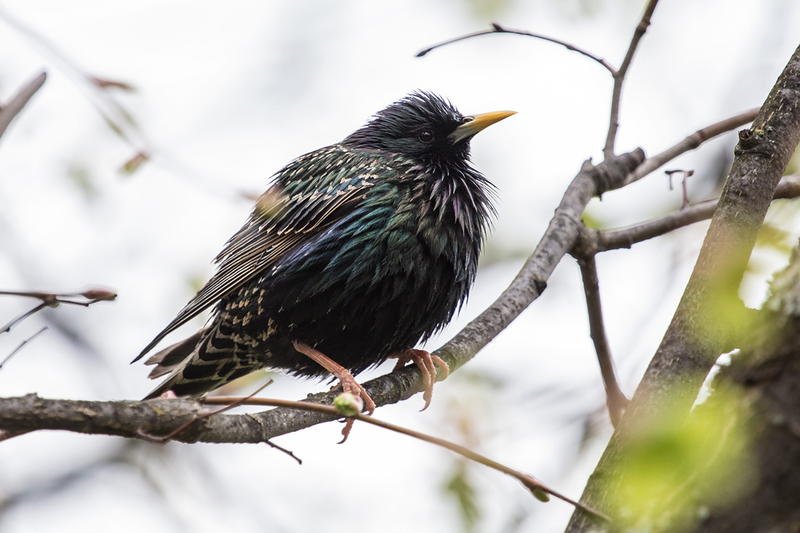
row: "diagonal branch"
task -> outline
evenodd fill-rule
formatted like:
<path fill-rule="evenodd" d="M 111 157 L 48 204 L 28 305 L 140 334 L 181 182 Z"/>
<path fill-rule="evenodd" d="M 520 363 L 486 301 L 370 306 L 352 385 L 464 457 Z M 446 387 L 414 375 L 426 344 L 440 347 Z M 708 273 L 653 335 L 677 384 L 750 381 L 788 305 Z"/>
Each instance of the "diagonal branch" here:
<path fill-rule="evenodd" d="M 628 184 L 638 180 L 656 170 L 660 167 L 684 153 L 695 149 L 708 140 L 719 135 L 730 131 L 753 121 L 759 109 L 752 109 L 737 115 L 721 121 L 701 129 L 688 136 L 680 142 L 661 153 L 648 159 L 626 178 L 625 183 Z"/>

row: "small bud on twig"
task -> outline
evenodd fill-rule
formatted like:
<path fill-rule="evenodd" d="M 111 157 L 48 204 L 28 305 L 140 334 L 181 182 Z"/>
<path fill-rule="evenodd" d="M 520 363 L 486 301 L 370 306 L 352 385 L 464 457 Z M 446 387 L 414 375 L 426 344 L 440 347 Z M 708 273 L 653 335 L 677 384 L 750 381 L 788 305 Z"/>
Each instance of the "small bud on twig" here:
<path fill-rule="evenodd" d="M 339 413 L 345 416 L 350 417 L 358 415 L 363 409 L 363 402 L 360 397 L 357 397 L 349 392 L 345 392 L 338 395 L 334 400 L 333 405 Z"/>

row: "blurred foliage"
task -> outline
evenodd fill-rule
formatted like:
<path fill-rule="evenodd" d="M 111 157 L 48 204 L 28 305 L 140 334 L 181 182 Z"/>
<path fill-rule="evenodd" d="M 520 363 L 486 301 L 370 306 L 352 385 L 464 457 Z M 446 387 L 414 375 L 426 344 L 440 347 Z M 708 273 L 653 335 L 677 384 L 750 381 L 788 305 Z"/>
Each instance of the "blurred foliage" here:
<path fill-rule="evenodd" d="M 774 200 L 767 213 L 756 243 L 756 247 L 769 247 L 789 256 L 795 247 L 798 233 L 800 233 L 800 199 Z"/>
<path fill-rule="evenodd" d="M 602 230 L 608 229 L 608 222 L 603 220 L 587 209 L 583 212 L 582 219 L 586 227 L 591 229 Z"/>
<path fill-rule="evenodd" d="M 192 295 L 200 291 L 205 285 L 208 281 L 208 274 L 205 270 L 199 273 L 189 276 L 187 280 L 188 290 Z"/>
<path fill-rule="evenodd" d="M 451 390 L 457 390 L 459 394 L 449 394 L 445 405 L 444 422 L 456 435 L 453 440 L 475 451 L 479 451 L 481 441 L 491 431 L 493 414 L 498 407 L 496 403 L 497 393 L 503 384 L 502 380 L 484 371 L 476 371 L 464 368 L 449 378 L 457 380 L 457 386 Z M 444 480 L 442 488 L 445 495 L 455 500 L 465 531 L 470 532 L 475 531 L 482 515 L 479 489 L 472 482 L 470 475 L 472 464 L 460 458 L 454 457 L 451 473 Z"/>
<path fill-rule="evenodd" d="M 96 199 L 98 195 L 98 191 L 88 167 L 78 164 L 70 164 L 66 169 L 67 176 L 77 187 L 83 194 L 88 201 L 92 201 Z"/>
<path fill-rule="evenodd" d="M 760 229 L 755 246 L 760 247 L 770 248 L 787 256 L 791 253 L 794 247 L 795 241 L 791 232 L 769 223 L 765 222 Z"/>
<path fill-rule="evenodd" d="M 747 266 L 747 274 L 768 278 L 787 264 L 800 236 L 800 199 L 790 199 L 773 201 L 766 216 Z"/>
<path fill-rule="evenodd" d="M 445 493 L 456 500 L 465 531 L 472 532 L 476 530 L 476 527 L 481 515 L 476 490 L 469 476 L 469 471 L 464 461 L 458 461 L 453 472 L 449 477 L 443 487 Z"/>
<path fill-rule="evenodd" d="M 785 170 L 784 175 L 788 175 L 795 174 L 800 172 L 800 145 L 794 153 L 787 166 Z"/>
<path fill-rule="evenodd" d="M 702 299 L 701 306 L 702 310 L 691 324 L 694 341 L 697 345 L 706 345 L 710 343 L 731 349 L 738 346 L 739 342 L 749 336 L 755 326 L 754 311 L 745 306 L 740 296 L 739 291 L 744 275 L 741 264 L 737 258 L 742 256 L 735 250 L 730 250 L 726 258 L 719 260 L 716 268 L 713 272 L 704 266 L 700 275 L 704 277 L 707 289 Z"/>
<path fill-rule="evenodd" d="M 135 172 L 146 162 L 151 158 L 146 152 L 138 151 L 134 156 L 124 163 L 120 170 L 121 173 L 127 176 L 131 175 Z M 109 125 L 114 129 L 116 127 L 113 123 L 109 121 Z"/>
<path fill-rule="evenodd" d="M 504 12 L 510 9 L 514 5 L 514 0 L 464 0 L 471 10 L 475 18 L 482 21 L 489 20 L 493 20 Z"/>
<path fill-rule="evenodd" d="M 529 243 L 521 242 L 509 243 L 501 242 L 499 238 L 494 240 L 490 239 L 485 244 L 480 257 L 479 264 L 479 268 L 485 268 L 491 265 L 502 263 L 508 261 L 521 261 L 527 259 L 533 250 L 532 243 L 530 248 L 526 245 Z M 531 244 L 533 241 L 534 236 L 531 236 Z"/>
<path fill-rule="evenodd" d="M 632 430 L 624 449 L 610 470 L 613 474 L 610 484 L 622 487 L 610 503 L 614 512 L 626 525 L 639 531 L 682 531 L 703 515 L 710 505 L 719 505 L 734 500 L 752 477 L 753 463 L 749 454 L 749 414 L 746 410 L 741 391 L 726 386 L 712 392 L 707 402 L 696 407 L 687 420 L 681 410 L 666 414 Z"/>

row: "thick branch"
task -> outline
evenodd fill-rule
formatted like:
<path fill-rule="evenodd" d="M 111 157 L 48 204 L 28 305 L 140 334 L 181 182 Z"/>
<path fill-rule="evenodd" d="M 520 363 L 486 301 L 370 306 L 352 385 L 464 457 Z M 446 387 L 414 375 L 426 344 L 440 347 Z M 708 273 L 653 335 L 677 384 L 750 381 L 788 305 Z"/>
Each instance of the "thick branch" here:
<path fill-rule="evenodd" d="M 603 512 L 608 511 L 609 496 L 619 489 L 609 482 L 609 470 L 613 462 L 624 455 L 624 435 L 645 421 L 655 419 L 665 411 L 679 409 L 688 412 L 704 379 L 720 354 L 729 350 L 733 333 L 720 318 L 721 305 L 740 305 L 736 292 L 763 220 L 781 176 L 800 140 L 800 47 L 793 55 L 754 121 L 752 129 L 740 132 L 740 141 L 735 151 L 735 159 L 694 270 L 672 321 L 628 409 L 587 486 L 582 501 Z M 602 529 L 583 513 L 575 513 L 567 531 L 572 532 Z"/>

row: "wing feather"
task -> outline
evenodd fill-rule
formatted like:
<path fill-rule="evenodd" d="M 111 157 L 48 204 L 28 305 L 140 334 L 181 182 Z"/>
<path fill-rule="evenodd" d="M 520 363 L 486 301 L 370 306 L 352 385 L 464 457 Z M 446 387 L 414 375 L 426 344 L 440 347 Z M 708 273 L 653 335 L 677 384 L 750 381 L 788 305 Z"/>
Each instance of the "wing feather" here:
<path fill-rule="evenodd" d="M 134 360 L 138 360 L 153 348 L 167 335 L 266 270 L 288 252 L 305 243 L 353 211 L 374 184 L 378 167 L 386 163 L 380 155 L 362 152 L 356 153 L 339 146 L 332 146 L 300 157 L 277 174 L 275 183 L 262 195 L 246 224 L 231 238 L 215 260 L 218 265 L 217 271 L 207 283 L 164 330 L 160 332 Z"/>

